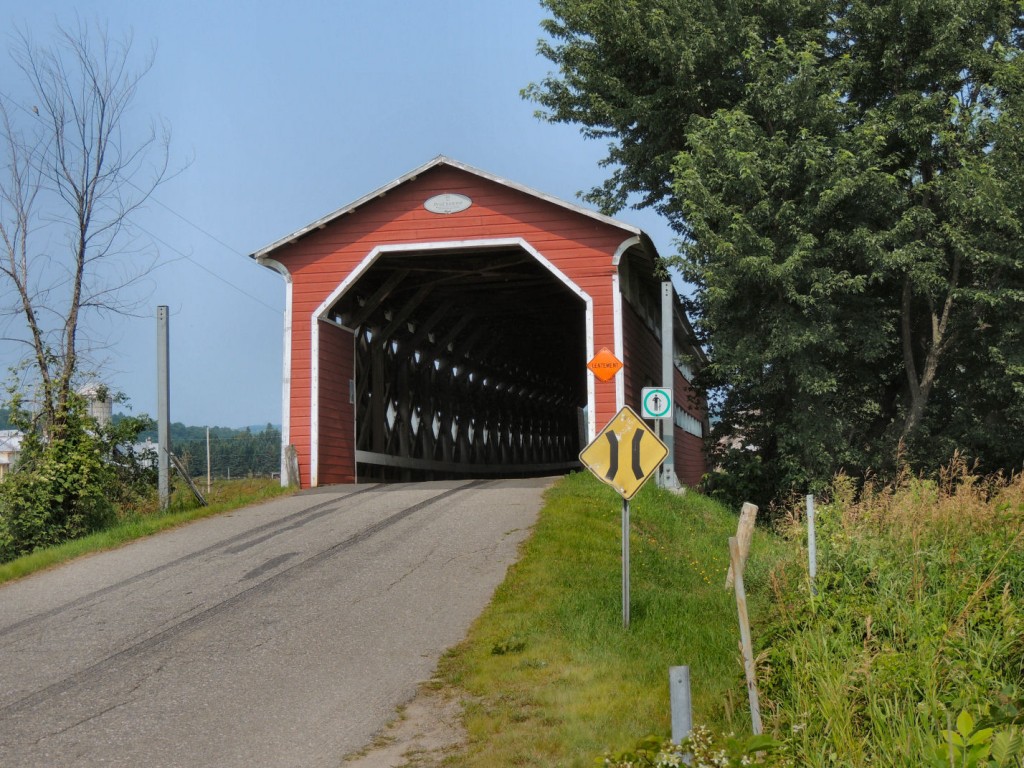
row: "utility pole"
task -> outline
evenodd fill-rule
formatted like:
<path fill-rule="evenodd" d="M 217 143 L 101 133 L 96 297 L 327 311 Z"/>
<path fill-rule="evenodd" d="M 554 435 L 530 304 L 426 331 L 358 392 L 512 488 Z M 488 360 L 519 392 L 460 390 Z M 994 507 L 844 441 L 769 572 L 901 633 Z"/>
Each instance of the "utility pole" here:
<path fill-rule="evenodd" d="M 207 475 L 207 494 L 209 497 L 211 490 L 211 464 L 210 441 L 210 431 L 208 426 L 206 429 L 206 453 Z"/>
<path fill-rule="evenodd" d="M 157 406 L 158 436 L 158 486 L 160 509 L 167 509 L 170 501 L 169 470 L 170 466 L 169 375 L 169 332 L 168 307 L 160 304 L 157 308 L 157 383 L 158 387 Z"/>

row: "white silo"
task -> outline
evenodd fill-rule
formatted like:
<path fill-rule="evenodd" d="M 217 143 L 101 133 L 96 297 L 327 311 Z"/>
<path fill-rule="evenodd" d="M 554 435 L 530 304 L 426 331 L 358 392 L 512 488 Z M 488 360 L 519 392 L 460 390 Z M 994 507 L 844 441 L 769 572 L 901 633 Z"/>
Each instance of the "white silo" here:
<path fill-rule="evenodd" d="M 107 424 L 111 421 L 113 401 L 108 387 L 102 384 L 94 382 L 84 385 L 78 392 L 87 402 L 87 413 L 96 420 L 98 424 L 102 426 Z"/>

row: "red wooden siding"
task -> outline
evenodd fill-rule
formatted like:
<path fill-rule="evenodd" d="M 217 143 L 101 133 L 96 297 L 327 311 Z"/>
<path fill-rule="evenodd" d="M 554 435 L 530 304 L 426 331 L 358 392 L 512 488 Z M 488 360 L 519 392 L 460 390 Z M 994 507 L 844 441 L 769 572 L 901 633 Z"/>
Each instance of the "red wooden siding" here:
<path fill-rule="evenodd" d="M 625 382 L 625 403 L 639 412 L 641 391 L 644 386 L 661 386 L 662 344 L 629 302 L 623 300 L 623 344 L 628 353 L 629 364 L 624 368 Z M 698 485 L 706 471 L 702 439 L 677 426 L 674 431 L 674 463 L 677 476 L 682 484 L 692 487 Z M 674 366 L 673 387 L 674 406 L 680 407 L 703 422 L 706 409 L 702 401 L 696 398 L 692 387 Z"/>
<path fill-rule="evenodd" d="M 662 354 L 660 340 L 647 328 L 640 316 L 628 301 L 623 299 L 622 305 L 623 343 L 627 358 L 623 373 L 625 380 L 625 403 L 639 413 L 642 388 L 650 386 L 661 386 L 661 376 Z"/>
<path fill-rule="evenodd" d="M 318 352 L 318 424 L 319 438 L 318 484 L 355 483 L 355 406 L 350 401 L 350 381 L 354 381 L 354 333 L 328 322 L 320 322 Z M 306 488 L 310 483 L 310 467 L 300 461 L 302 484 Z"/>
<path fill-rule="evenodd" d="M 678 427 L 675 431 L 674 457 L 677 476 L 682 484 L 691 487 L 698 486 L 707 470 L 703 439 Z M 674 369 L 674 395 L 677 405 L 703 423 L 703 429 L 707 430 L 706 404 L 703 398 L 696 395 L 690 384 L 677 369 Z"/>

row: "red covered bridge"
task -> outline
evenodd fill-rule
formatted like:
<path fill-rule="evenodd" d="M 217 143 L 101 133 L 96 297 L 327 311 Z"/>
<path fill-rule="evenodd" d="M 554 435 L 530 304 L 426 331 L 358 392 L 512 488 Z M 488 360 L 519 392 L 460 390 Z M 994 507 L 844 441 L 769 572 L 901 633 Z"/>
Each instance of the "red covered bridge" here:
<path fill-rule="evenodd" d="M 279 272 L 286 280 L 282 443 L 294 447 L 301 487 L 369 480 L 510 476 L 564 472 L 578 466 L 577 454 L 624 403 L 638 409 L 641 387 L 661 384 L 661 287 L 655 275 L 656 250 L 641 230 L 441 156 L 425 165 L 251 255 L 259 263 Z M 696 484 L 705 470 L 701 439 L 707 423 L 703 403 L 693 397 L 687 379 L 704 358 L 677 299 L 674 303 L 675 468 L 682 483 Z M 612 382 L 602 383 L 586 370 L 587 360 L 606 346 L 626 364 Z"/>

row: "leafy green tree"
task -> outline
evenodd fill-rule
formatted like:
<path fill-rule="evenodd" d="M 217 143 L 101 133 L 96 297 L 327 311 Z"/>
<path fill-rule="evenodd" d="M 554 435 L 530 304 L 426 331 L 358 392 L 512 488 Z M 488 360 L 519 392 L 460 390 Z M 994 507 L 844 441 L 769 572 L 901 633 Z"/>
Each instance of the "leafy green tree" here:
<path fill-rule="evenodd" d="M 673 0 L 543 0 L 551 15 L 540 50 L 560 71 L 525 90 L 552 121 L 580 124 L 586 136 L 610 139 L 608 181 L 587 196 L 611 213 L 630 203 L 658 208 L 680 234 L 680 253 L 670 260 L 695 287 L 692 308 L 712 361 L 702 376 L 722 419 L 714 434 L 743 440 L 715 446 L 737 489 L 764 502 L 787 490 L 820 487 L 836 471 L 892 470 L 903 458 L 922 468 L 934 468 L 960 448 L 990 470 L 1019 468 L 1024 452 L 1024 192 L 1024 69 L 1021 4 L 1004 0 L 805 0 L 692 3 Z"/>
<path fill-rule="evenodd" d="M 147 417 L 128 417 L 107 425 L 100 425 L 88 414 L 87 403 L 79 394 L 71 393 L 59 415 L 64 429 L 46 434 L 35 428 L 35 414 L 23 407 L 24 401 L 16 394 L 12 399 L 10 421 L 25 434 L 14 471 L 0 485 L 0 562 L 101 529 L 113 521 L 119 508 L 123 508 L 151 493 L 156 481 L 152 457 L 136 453 L 133 444 L 139 431 L 151 423 Z"/>

